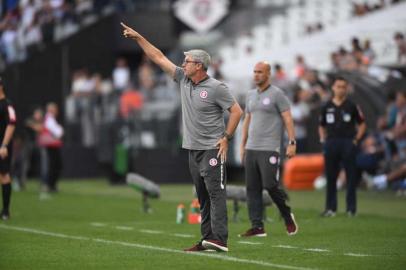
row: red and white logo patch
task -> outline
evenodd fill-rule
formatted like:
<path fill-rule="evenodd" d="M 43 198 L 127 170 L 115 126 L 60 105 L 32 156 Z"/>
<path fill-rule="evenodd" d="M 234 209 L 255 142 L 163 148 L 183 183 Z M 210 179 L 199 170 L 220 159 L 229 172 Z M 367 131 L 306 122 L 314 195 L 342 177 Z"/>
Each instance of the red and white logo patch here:
<path fill-rule="evenodd" d="M 200 93 L 200 97 L 203 99 L 207 98 L 208 94 L 206 90 L 202 90 Z"/>
<path fill-rule="evenodd" d="M 213 158 L 209 160 L 209 164 L 212 166 L 216 166 L 217 164 L 218 163 L 216 158 Z"/>
<path fill-rule="evenodd" d="M 272 155 L 269 159 L 270 164 L 276 164 L 277 162 L 277 157 L 273 156 Z"/>

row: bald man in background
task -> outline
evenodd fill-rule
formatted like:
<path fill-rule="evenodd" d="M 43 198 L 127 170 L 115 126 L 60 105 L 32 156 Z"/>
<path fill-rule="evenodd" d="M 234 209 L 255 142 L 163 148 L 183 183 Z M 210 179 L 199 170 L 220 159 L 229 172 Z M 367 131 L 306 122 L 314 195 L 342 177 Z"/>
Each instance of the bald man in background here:
<path fill-rule="evenodd" d="M 269 63 L 265 62 L 260 62 L 255 65 L 253 77 L 256 88 L 248 92 L 246 100 L 245 118 L 243 124 L 243 128 L 242 141 L 240 147 L 241 160 L 245 166 L 245 173 L 247 192 L 247 200 L 249 215 L 252 227 L 244 233 L 239 235 L 241 237 L 264 237 L 267 235 L 264 228 L 263 217 L 263 213 L 264 209 L 262 199 L 262 189 L 266 190 L 278 208 L 285 224 L 288 235 L 293 235 L 297 233 L 298 227 L 290 208 L 286 203 L 287 196 L 284 190 L 280 187 L 279 183 L 280 147 L 284 129 L 285 126 L 289 140 L 285 155 L 290 158 L 296 154 L 296 145 L 293 121 L 290 110 L 290 103 L 284 92 L 270 83 L 271 67 Z"/>

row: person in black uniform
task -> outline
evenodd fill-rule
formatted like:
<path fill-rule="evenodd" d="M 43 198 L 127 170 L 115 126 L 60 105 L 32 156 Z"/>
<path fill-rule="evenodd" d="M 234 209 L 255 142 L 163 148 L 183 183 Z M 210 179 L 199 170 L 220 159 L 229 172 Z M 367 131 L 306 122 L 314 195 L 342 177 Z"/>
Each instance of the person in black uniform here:
<path fill-rule="evenodd" d="M 356 215 L 356 188 L 357 184 L 356 169 L 356 164 L 355 160 L 358 143 L 365 133 L 366 127 L 363 115 L 359 108 L 351 101 L 347 98 L 348 92 L 348 83 L 342 76 L 335 79 L 332 87 L 333 93 L 333 98 L 324 105 L 321 110 L 319 130 L 320 140 L 324 145 L 325 172 L 327 180 L 326 199 L 325 211 L 321 215 L 327 217 L 335 216 L 337 209 L 337 194 L 336 181 L 342 164 L 345 170 L 347 182 L 347 191 L 346 195 L 347 213 L 350 217 Z"/>
<path fill-rule="evenodd" d="M 16 116 L 15 111 L 10 101 L 6 97 L 4 91 L 3 82 L 0 77 L 0 140 L 1 144 L 0 149 L 0 181 L 2 185 L 2 190 L 3 208 L 1 212 L 1 218 L 5 220 L 9 219 L 10 215 L 9 207 L 10 203 L 11 191 L 11 183 L 10 172 L 12 153 L 12 138 L 14 133 L 16 120 Z"/>

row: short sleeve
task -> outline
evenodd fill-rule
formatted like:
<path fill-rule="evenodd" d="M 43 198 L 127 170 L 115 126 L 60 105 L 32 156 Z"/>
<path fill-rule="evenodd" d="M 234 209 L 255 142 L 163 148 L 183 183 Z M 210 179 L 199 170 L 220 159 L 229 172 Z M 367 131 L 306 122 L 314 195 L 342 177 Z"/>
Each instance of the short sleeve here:
<path fill-rule="evenodd" d="M 231 94 L 227 86 L 223 83 L 220 83 L 216 90 L 216 103 L 224 110 L 226 110 L 233 106 L 235 102 L 236 102 L 234 98 Z"/>
<path fill-rule="evenodd" d="M 365 120 L 364 116 L 359 106 L 355 105 L 354 108 L 354 118 L 355 120 L 358 124 L 364 122 Z"/>
<path fill-rule="evenodd" d="M 246 96 L 245 105 L 245 113 L 251 113 L 251 108 L 249 100 L 250 98 L 250 93 L 248 92 Z"/>
<path fill-rule="evenodd" d="M 279 112 L 281 113 L 290 109 L 290 103 L 287 97 L 282 91 L 278 91 L 277 93 L 276 91 L 276 97 L 275 95 L 276 103 L 276 107 L 277 107 Z"/>
<path fill-rule="evenodd" d="M 7 123 L 8 125 L 12 124 L 10 125 L 15 125 L 17 120 L 15 111 L 14 107 L 10 104 L 8 104 L 7 107 Z"/>
<path fill-rule="evenodd" d="M 324 127 L 325 125 L 326 127 L 325 112 L 326 108 L 324 105 L 321 109 L 319 117 L 319 125 Z"/>
<path fill-rule="evenodd" d="M 177 66 L 175 70 L 174 81 L 177 82 L 179 84 L 184 78 L 185 80 L 185 76 L 183 71 L 182 68 L 178 67 Z"/>

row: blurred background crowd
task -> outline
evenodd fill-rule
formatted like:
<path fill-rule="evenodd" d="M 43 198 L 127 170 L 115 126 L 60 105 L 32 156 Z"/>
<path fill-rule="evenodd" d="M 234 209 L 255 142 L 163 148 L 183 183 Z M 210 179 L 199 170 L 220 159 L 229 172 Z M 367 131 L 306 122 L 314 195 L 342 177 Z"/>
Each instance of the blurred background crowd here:
<path fill-rule="evenodd" d="M 185 158 L 181 148 L 180 100 L 175 84 L 145 57 L 135 45 L 121 38 L 118 22 L 124 21 L 136 28 L 160 48 L 176 63 L 181 64 L 184 50 L 198 47 L 208 50 L 213 57 L 209 75 L 226 82 L 243 108 L 246 92 L 253 88 L 252 77 L 253 64 L 262 59 L 272 64 L 272 83 L 286 91 L 291 100 L 299 154 L 321 153 L 322 148 L 317 135 L 318 115 L 322 104 L 331 98 L 331 80 L 338 75 L 344 76 L 351 84 L 351 98 L 359 104 L 365 115 L 368 131 L 359 146 L 360 150 L 357 160 L 360 181 L 373 182 L 372 177 L 386 175 L 401 194 L 406 188 L 406 1 L 374 0 L 357 1 L 307 0 L 204 1 L 192 0 L 177 1 L 85 0 L 11 0 L 2 2 L 0 29 L 0 67 L 8 84 L 6 90 L 15 103 L 19 117 L 19 127 L 16 140 L 15 175 L 22 187 L 27 176 L 41 174 L 39 135 L 32 122 L 43 123 L 41 111 L 49 101 L 56 102 L 60 109 L 59 120 L 64 127 L 62 158 L 64 165 L 64 176 L 71 177 L 97 176 L 102 172 L 114 183 L 121 181 L 127 171 L 140 171 L 158 181 L 183 181 L 186 175 L 183 171 Z M 241 164 L 237 152 L 240 134 L 238 129 L 230 150 L 231 175 L 239 175 Z M 345 176 L 341 176 L 339 186 L 345 185 Z"/>

